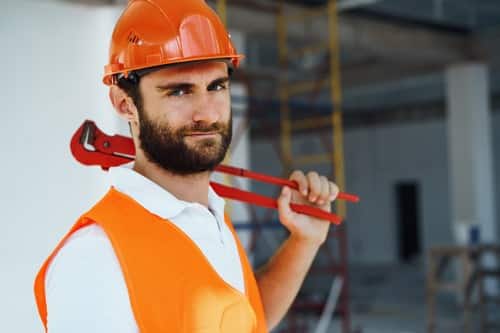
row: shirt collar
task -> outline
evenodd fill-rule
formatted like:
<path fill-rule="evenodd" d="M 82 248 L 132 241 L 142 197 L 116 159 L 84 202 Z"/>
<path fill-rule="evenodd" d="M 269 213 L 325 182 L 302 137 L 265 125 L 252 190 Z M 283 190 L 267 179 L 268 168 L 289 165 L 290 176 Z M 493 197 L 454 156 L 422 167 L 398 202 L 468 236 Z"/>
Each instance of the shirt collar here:
<path fill-rule="evenodd" d="M 183 212 L 186 208 L 196 206 L 201 204 L 184 201 L 177 198 L 172 194 L 149 179 L 133 170 L 133 162 L 122 166 L 109 169 L 110 182 L 113 187 L 119 191 L 127 195 L 136 201 L 149 211 L 165 219 L 171 219 Z M 217 195 L 213 189 L 209 186 L 208 197 L 208 205 L 210 210 L 216 215 L 217 219 L 223 219 L 225 202 L 221 197 Z"/>

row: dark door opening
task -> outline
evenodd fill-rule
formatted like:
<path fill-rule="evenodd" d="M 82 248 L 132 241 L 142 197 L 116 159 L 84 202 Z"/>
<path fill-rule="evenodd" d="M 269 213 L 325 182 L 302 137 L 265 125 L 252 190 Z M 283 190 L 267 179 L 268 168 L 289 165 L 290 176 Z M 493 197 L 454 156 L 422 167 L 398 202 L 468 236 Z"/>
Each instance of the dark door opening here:
<path fill-rule="evenodd" d="M 400 262 L 408 262 L 421 253 L 420 228 L 419 186 L 417 182 L 401 182 L 396 184 L 396 197 L 397 219 L 398 245 L 399 258 Z"/>

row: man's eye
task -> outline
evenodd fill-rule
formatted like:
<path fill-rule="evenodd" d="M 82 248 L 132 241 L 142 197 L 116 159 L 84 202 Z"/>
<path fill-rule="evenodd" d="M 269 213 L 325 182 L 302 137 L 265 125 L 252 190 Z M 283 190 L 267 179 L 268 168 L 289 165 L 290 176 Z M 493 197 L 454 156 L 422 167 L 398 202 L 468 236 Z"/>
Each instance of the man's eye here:
<path fill-rule="evenodd" d="M 224 90 L 227 89 L 227 84 L 225 83 L 218 83 L 216 84 L 215 84 L 209 88 L 209 90 L 214 91 Z"/>
<path fill-rule="evenodd" d="M 186 94 L 186 91 L 183 89 L 175 89 L 170 91 L 169 91 L 167 95 L 169 96 L 178 97 L 182 96 Z"/>

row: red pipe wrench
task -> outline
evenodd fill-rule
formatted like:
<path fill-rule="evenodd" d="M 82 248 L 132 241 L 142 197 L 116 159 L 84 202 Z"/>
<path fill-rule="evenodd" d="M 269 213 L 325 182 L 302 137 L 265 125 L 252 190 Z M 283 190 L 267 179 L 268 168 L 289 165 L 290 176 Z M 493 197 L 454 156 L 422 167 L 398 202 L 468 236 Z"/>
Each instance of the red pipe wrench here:
<path fill-rule="evenodd" d="M 118 135 L 109 136 L 102 132 L 92 120 L 86 120 L 74 134 L 70 145 L 72 153 L 76 160 L 85 165 L 98 165 L 104 170 L 131 162 L 135 157 L 135 148 L 132 139 L 129 137 Z M 214 182 L 209 182 L 216 193 L 223 197 L 268 208 L 277 209 L 277 202 L 275 199 L 250 192 L 231 187 Z M 296 182 L 266 175 L 235 167 L 224 165 L 219 165 L 215 171 L 242 177 L 250 178 L 256 180 L 282 186 L 288 186 L 293 189 L 298 189 L 298 185 Z M 291 209 L 295 212 L 312 216 L 321 219 L 327 220 L 335 224 L 340 224 L 342 220 L 341 217 L 314 207 L 300 204 L 291 204 Z M 358 202 L 359 198 L 354 195 L 342 192 L 338 195 L 338 199 L 354 202 Z"/>

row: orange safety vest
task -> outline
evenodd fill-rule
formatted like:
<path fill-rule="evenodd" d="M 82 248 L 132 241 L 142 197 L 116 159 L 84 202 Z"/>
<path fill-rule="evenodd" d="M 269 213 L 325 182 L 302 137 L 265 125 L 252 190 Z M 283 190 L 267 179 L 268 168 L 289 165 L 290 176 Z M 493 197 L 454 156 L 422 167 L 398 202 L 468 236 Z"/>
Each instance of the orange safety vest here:
<path fill-rule="evenodd" d="M 257 284 L 244 250 L 227 216 L 226 223 L 235 237 L 242 265 L 245 288 L 244 294 L 227 283 L 219 276 L 193 241 L 172 223 L 152 214 L 131 198 L 111 188 L 101 201 L 80 218 L 44 263 L 35 280 L 35 293 L 39 314 L 47 331 L 47 310 L 45 292 L 45 277 L 48 266 L 68 238 L 76 231 L 95 222 L 104 229 L 111 242 L 121 266 L 135 319 L 141 333 L 219 333 L 262 333 L 267 332 L 263 308 Z"/>

